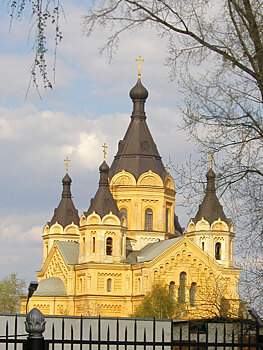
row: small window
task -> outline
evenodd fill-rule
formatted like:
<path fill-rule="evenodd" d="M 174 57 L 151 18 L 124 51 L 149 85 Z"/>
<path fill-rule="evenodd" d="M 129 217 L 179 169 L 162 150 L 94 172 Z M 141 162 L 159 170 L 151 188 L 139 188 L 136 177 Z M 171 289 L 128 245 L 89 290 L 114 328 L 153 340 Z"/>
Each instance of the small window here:
<path fill-rule="evenodd" d="M 96 245 L 96 240 L 94 236 L 92 239 L 92 253 L 95 253 Z"/>
<path fill-rule="evenodd" d="M 196 290 L 196 283 L 192 283 L 191 285 L 190 292 L 190 306 L 193 306 L 191 307 L 195 306 L 195 302 Z"/>
<path fill-rule="evenodd" d="M 112 255 L 112 238 L 110 237 L 108 237 L 106 241 L 106 255 Z"/>
<path fill-rule="evenodd" d="M 202 249 L 204 252 L 205 245 L 204 241 L 203 243 L 202 241 Z"/>
<path fill-rule="evenodd" d="M 122 225 L 127 226 L 127 221 L 128 223 L 127 218 L 127 210 L 126 208 L 122 208 L 120 211 L 121 217 L 121 221 Z"/>
<path fill-rule="evenodd" d="M 127 220 L 127 209 L 126 208 L 122 208 L 120 211 L 121 215 L 122 216 L 126 218 L 126 222 Z"/>
<path fill-rule="evenodd" d="M 111 292 L 112 288 L 112 280 L 111 279 L 107 279 L 107 292 Z"/>
<path fill-rule="evenodd" d="M 169 209 L 166 209 L 166 223 L 165 221 L 166 225 L 166 233 L 168 233 L 169 227 Z"/>
<path fill-rule="evenodd" d="M 217 242 L 215 245 L 215 259 L 217 260 L 221 260 L 221 243 Z"/>
<path fill-rule="evenodd" d="M 178 293 L 178 302 L 181 304 L 185 303 L 185 298 L 186 282 L 186 274 L 185 272 L 181 272 L 180 277 Z"/>
<path fill-rule="evenodd" d="M 153 213 L 151 209 L 146 209 L 145 214 L 145 231 L 152 231 L 153 225 Z"/>
<path fill-rule="evenodd" d="M 173 299 L 174 301 L 174 294 L 175 286 L 175 282 L 171 281 L 173 282 L 170 282 L 169 289 L 169 295 L 172 301 Z"/>

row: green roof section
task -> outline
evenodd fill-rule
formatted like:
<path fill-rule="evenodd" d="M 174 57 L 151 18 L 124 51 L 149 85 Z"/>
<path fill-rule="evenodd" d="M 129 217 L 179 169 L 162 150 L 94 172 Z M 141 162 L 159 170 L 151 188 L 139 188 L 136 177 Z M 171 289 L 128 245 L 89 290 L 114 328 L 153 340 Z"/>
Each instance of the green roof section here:
<path fill-rule="evenodd" d="M 79 243 L 74 242 L 60 241 L 56 241 L 57 246 L 63 257 L 67 265 L 74 265 L 78 264 L 79 248 Z"/>
<path fill-rule="evenodd" d="M 60 278 L 49 278 L 44 280 L 43 280 L 40 282 L 36 291 L 34 294 L 36 296 L 65 296 L 67 295 L 65 286 L 63 282 Z"/>

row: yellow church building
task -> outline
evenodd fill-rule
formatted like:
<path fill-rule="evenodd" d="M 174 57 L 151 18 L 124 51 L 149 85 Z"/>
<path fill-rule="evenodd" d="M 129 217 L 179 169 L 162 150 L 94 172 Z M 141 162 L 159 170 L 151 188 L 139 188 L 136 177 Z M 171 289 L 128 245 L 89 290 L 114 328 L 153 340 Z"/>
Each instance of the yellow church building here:
<path fill-rule="evenodd" d="M 99 169 L 100 176 L 98 189 L 87 210 L 80 217 L 73 203 L 71 192 L 71 179 L 67 172 L 62 181 L 63 187 L 61 200 L 50 222 L 45 225 L 43 232 L 43 262 L 41 270 L 37 272 L 39 287 L 29 302 L 29 310 L 35 306 L 47 315 L 93 315 L 127 317 L 134 313 L 140 302 L 155 283 L 161 283 L 169 289 L 170 295 L 180 307 L 179 317 L 183 319 L 219 316 L 223 314 L 229 316 L 237 316 L 239 306 L 238 283 L 240 270 L 234 267 L 233 254 L 234 227 L 231 219 L 226 217 L 217 197 L 215 187 L 215 175 L 211 164 L 207 175 L 206 193 L 195 217 L 190 220 L 184 233 L 175 214 L 175 185 L 173 179 L 164 166 L 146 122 L 145 105 L 148 94 L 139 77 L 137 82 L 130 92 L 130 96 L 133 102 L 131 120 L 123 140 L 119 141 L 118 150 L 110 167 L 106 163 L 105 159 Z M 26 298 L 21 300 L 21 312 L 25 314 Z"/>

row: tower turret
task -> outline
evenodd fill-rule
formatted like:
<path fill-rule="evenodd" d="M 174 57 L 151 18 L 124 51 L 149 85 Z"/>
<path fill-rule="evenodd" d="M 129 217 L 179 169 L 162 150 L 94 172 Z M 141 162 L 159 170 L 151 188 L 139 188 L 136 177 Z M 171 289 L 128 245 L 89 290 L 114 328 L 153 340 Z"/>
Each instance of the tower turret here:
<path fill-rule="evenodd" d="M 127 234 L 132 250 L 139 250 L 148 244 L 167 238 L 178 236 L 180 228 L 179 224 L 175 226 L 174 206 L 175 202 L 175 187 L 174 182 L 171 176 L 166 170 L 163 163 L 146 121 L 145 106 L 145 102 L 149 95 L 141 80 L 141 62 L 143 61 L 139 56 L 139 71 L 137 83 L 130 91 L 130 97 L 133 103 L 133 107 L 130 123 L 123 139 L 119 141 L 118 150 L 109 171 L 110 184 L 110 188 L 114 198 L 116 199 L 119 210 L 124 213 L 127 219 Z"/>
<path fill-rule="evenodd" d="M 45 225 L 43 232 L 43 263 L 44 263 L 52 246 L 54 241 L 72 241 L 77 242 L 79 239 L 79 231 L 78 227 L 79 223 L 79 218 L 78 211 L 75 207 L 72 198 L 71 189 L 71 185 L 72 181 L 68 173 L 68 164 L 66 168 L 66 173 L 62 180 L 62 187 L 63 187 L 61 199 L 59 204 L 57 208 L 55 208 L 53 216 L 50 222 Z"/>
<path fill-rule="evenodd" d="M 194 241 L 201 249 L 205 251 L 216 260 L 219 264 L 223 264 L 225 267 L 229 267 L 233 266 L 233 240 L 235 235 L 232 220 L 227 218 L 216 194 L 216 190 L 215 183 L 216 175 L 213 170 L 211 163 L 209 171 L 206 173 L 207 183 L 205 195 L 203 200 L 199 207 L 199 208 L 195 217 L 191 219 L 187 227 L 187 231 L 186 233 L 187 237 Z"/>
<path fill-rule="evenodd" d="M 79 263 L 90 262 L 104 262 L 108 263 L 119 262 L 126 257 L 126 220 L 122 216 L 112 195 L 109 188 L 108 175 L 109 168 L 104 157 L 104 161 L 99 168 L 100 175 L 99 186 L 94 198 L 91 201 L 90 206 L 87 211 L 83 213 L 80 222 L 80 246 Z"/>

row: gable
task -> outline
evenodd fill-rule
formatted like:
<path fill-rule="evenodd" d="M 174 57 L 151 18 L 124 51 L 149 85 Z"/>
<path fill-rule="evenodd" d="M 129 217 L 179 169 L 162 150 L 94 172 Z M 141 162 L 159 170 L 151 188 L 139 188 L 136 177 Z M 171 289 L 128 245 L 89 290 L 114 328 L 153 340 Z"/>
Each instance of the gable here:
<path fill-rule="evenodd" d="M 156 255 L 153 259 L 147 261 L 147 259 L 141 260 L 144 264 L 146 266 L 152 270 L 158 271 L 158 274 L 163 271 L 167 270 L 171 271 L 171 268 L 181 269 L 183 271 L 184 268 L 190 269 L 193 272 L 199 269 L 205 269 L 206 272 L 211 271 L 218 272 L 224 269 L 218 262 L 213 259 L 205 252 L 201 249 L 193 242 L 184 236 L 184 237 L 167 240 L 167 244 L 160 242 L 156 243 L 156 249 L 155 247 L 156 252 L 159 244 L 164 247 L 163 252 L 160 248 L 160 254 Z M 174 243 L 169 246 L 168 241 L 174 241 Z M 141 257 L 137 258 L 138 263 L 140 262 L 140 258 Z M 139 254 L 141 255 L 144 250 Z"/>
<path fill-rule="evenodd" d="M 59 242 L 54 242 L 52 247 L 46 260 L 42 268 L 43 278 L 43 279 L 54 278 L 60 278 L 63 282 L 66 288 L 67 288 L 68 273 L 69 273 L 68 267 L 66 262 L 57 244 Z"/>

